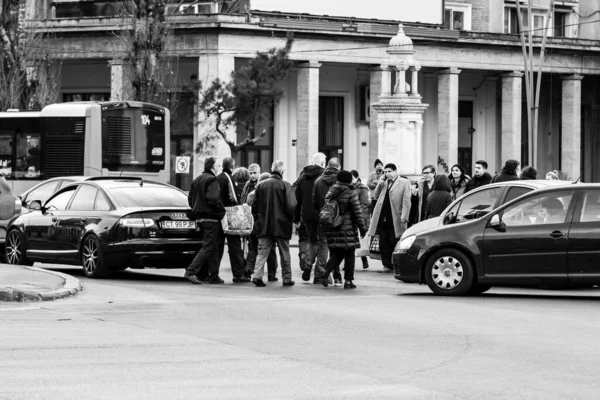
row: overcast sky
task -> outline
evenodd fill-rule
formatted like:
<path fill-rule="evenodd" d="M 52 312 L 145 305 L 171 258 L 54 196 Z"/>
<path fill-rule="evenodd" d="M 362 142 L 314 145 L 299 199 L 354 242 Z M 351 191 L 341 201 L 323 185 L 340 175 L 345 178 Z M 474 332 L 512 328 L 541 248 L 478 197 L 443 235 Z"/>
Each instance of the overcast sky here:
<path fill-rule="evenodd" d="M 252 10 L 273 11 L 296 13 L 364 18 L 371 18 L 387 20 L 442 24 L 442 0 L 250 0 Z"/>

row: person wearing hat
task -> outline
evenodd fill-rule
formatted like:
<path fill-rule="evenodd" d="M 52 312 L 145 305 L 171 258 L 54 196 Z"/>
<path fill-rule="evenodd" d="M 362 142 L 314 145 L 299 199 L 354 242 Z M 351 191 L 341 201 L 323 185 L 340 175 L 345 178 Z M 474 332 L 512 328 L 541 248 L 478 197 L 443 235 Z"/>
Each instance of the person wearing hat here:
<path fill-rule="evenodd" d="M 329 249 L 330 256 L 325 267 L 325 275 L 322 277 L 321 284 L 326 287 L 330 284 L 328 278 L 332 271 L 340 266 L 341 262 L 344 261 L 344 289 L 353 289 L 357 287 L 354 285 L 355 255 L 355 249 L 360 247 L 360 243 L 358 233 L 360 230 L 360 236 L 364 237 L 367 230 L 362 211 L 362 207 L 357 194 L 352 184 L 353 177 L 350 171 L 342 170 L 337 174 L 337 180 L 329 190 L 325 197 L 325 201 L 337 201 L 339 213 L 343 219 L 341 224 L 336 227 L 324 229 L 325 235 Z"/>
<path fill-rule="evenodd" d="M 380 159 L 376 159 L 374 163 L 374 171 L 371 172 L 367 180 L 367 186 L 370 191 L 371 200 L 371 204 L 369 208 L 369 215 L 372 215 L 373 211 L 375 205 L 377 200 L 375 196 L 375 190 L 381 179 L 384 176 L 383 171 L 383 163 Z"/>

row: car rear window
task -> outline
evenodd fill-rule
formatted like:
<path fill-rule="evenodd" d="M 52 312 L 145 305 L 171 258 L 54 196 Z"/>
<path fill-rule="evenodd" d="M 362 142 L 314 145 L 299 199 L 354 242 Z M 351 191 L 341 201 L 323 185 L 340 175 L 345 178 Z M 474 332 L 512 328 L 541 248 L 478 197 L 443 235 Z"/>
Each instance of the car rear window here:
<path fill-rule="evenodd" d="M 129 186 L 125 187 L 115 187 L 108 190 L 123 207 L 188 207 L 188 200 L 186 195 L 177 189 L 173 188 L 158 186 L 150 186 L 134 187 Z"/>

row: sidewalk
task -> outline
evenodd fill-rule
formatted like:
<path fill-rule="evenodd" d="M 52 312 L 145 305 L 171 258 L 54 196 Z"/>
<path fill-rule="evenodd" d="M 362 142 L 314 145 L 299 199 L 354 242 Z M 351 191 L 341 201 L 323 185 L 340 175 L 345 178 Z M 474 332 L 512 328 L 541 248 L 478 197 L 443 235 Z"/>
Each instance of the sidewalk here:
<path fill-rule="evenodd" d="M 0 264 L 0 301 L 41 301 L 52 300 L 61 298 L 71 296 L 82 290 L 79 280 L 69 275 L 54 271 L 50 271 L 34 267 L 29 267 L 5 264 Z"/>

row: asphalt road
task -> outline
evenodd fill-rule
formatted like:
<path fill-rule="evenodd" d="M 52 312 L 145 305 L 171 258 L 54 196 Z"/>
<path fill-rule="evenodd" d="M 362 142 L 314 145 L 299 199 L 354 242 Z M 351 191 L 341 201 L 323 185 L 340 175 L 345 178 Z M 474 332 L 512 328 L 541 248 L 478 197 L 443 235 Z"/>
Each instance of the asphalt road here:
<path fill-rule="evenodd" d="M 183 270 L 125 271 L 108 280 L 86 280 L 79 269 L 53 267 L 81 279 L 84 290 L 74 298 L 42 303 L 0 303 L 0 399 L 428 399 L 598 399 L 600 362 L 600 289 L 577 290 L 495 289 L 477 298 L 445 298 L 433 296 L 426 286 L 408 285 L 395 281 L 391 275 L 375 273 L 381 264 L 373 261 L 371 269 L 357 271 L 355 291 L 302 283 L 296 263 L 293 268 L 296 287 L 282 287 L 280 281 L 259 289 L 250 284 L 233 284 L 228 266 L 221 271 L 226 285 L 193 285 L 181 278 Z"/>

